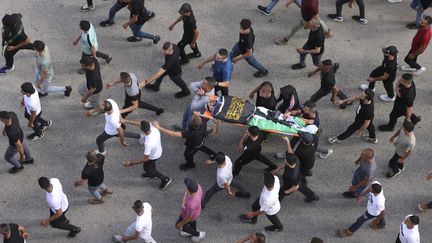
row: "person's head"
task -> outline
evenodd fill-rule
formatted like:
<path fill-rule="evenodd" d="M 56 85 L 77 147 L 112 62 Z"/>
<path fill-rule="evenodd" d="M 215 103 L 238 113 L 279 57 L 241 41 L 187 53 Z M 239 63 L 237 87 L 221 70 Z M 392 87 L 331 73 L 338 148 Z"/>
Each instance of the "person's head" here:
<path fill-rule="evenodd" d="M 193 14 L 192 8 L 190 4 L 188 3 L 184 3 L 179 10 L 178 13 L 183 16 L 191 16 L 189 15 Z"/>
<path fill-rule="evenodd" d="M 197 192 L 199 187 L 197 182 L 190 177 L 186 177 L 184 180 L 185 186 L 186 184 L 187 191 L 191 194 L 195 193 Z"/>
<path fill-rule="evenodd" d="M 425 16 L 422 20 L 421 19 L 419 23 L 420 27 L 421 27 L 425 28 L 432 24 L 432 16 Z"/>
<path fill-rule="evenodd" d="M 404 131 L 407 133 L 409 133 L 413 132 L 415 127 L 413 123 L 409 121 L 404 121 L 403 125 Z"/>
<path fill-rule="evenodd" d="M 138 215 L 142 215 L 143 211 L 144 211 L 143 202 L 140 200 L 136 200 L 133 205 L 132 208 Z"/>
<path fill-rule="evenodd" d="M 419 221 L 419 217 L 415 215 L 412 215 L 408 217 L 404 220 L 404 222 L 407 226 L 410 230 L 411 229 L 416 225 L 418 225 L 420 220 Z"/>
<path fill-rule="evenodd" d="M 220 49 L 219 49 L 215 56 L 215 60 L 219 62 L 226 62 L 226 61 L 228 57 L 228 53 L 227 49 L 222 48 Z"/>
<path fill-rule="evenodd" d="M 3 224 L 0 224 L 0 234 L 4 235 L 2 236 L 7 236 L 11 233 L 10 228 L 11 227 L 7 224 L 5 223 L 1 223 Z"/>
<path fill-rule="evenodd" d="M 164 46 L 162 47 L 164 55 L 172 55 L 173 53 L 173 46 L 171 42 L 166 42 L 162 45 Z"/>
<path fill-rule="evenodd" d="M 382 189 L 382 187 L 378 182 L 374 182 L 370 187 L 370 192 L 371 192 L 376 195 L 380 193 L 381 193 Z"/>
<path fill-rule="evenodd" d="M 259 90 L 259 96 L 264 98 L 268 98 L 272 96 L 273 92 L 273 88 L 272 84 L 268 81 L 267 81 L 262 84 L 260 89 Z"/>
<path fill-rule="evenodd" d="M 315 114 L 317 109 L 316 108 L 316 103 L 312 101 L 309 100 L 304 103 L 304 113 L 311 115 Z"/>
<path fill-rule="evenodd" d="M 218 165 L 224 165 L 225 163 L 225 154 L 222 152 L 217 152 L 215 156 L 215 160 Z"/>
<path fill-rule="evenodd" d="M 91 164 L 95 163 L 97 159 L 97 155 L 95 151 L 88 151 L 86 155 L 87 162 Z"/>
<path fill-rule="evenodd" d="M 304 145 L 305 144 L 309 145 L 312 144 L 314 141 L 314 135 L 308 132 L 298 131 L 298 136 L 299 134 L 300 139 Z"/>
<path fill-rule="evenodd" d="M 104 102 L 99 105 L 100 112 L 105 113 L 106 111 L 109 115 L 113 110 L 113 108 L 111 102 L 107 100 L 104 101 Z"/>
<path fill-rule="evenodd" d="M 397 48 L 394 46 L 390 46 L 382 49 L 384 55 L 387 59 L 392 60 L 395 56 L 396 58 L 396 56 L 398 52 Z"/>
<path fill-rule="evenodd" d="M 402 75 L 399 81 L 401 85 L 407 88 L 409 88 L 411 86 L 413 79 L 413 75 L 409 73 L 406 73 Z"/>
<path fill-rule="evenodd" d="M 94 64 L 91 57 L 87 56 L 83 56 L 80 60 L 81 68 L 84 69 L 88 70 L 92 70 L 94 66 Z"/>
<path fill-rule="evenodd" d="M 193 115 L 191 119 L 190 128 L 193 130 L 197 130 L 201 127 L 202 123 L 202 120 L 200 116 L 198 115 Z"/>
<path fill-rule="evenodd" d="M 247 132 L 248 130 L 248 136 L 252 138 L 257 137 L 259 135 L 260 131 L 258 127 L 256 126 L 249 126 Z"/>
<path fill-rule="evenodd" d="M 9 28 L 11 28 L 15 26 L 16 25 L 16 21 L 15 21 L 13 16 L 12 15 L 6 14 L 2 19 L 2 23 L 4 27 Z"/>
<path fill-rule="evenodd" d="M 368 88 L 369 89 L 364 90 L 360 95 L 360 100 L 365 103 L 367 103 L 373 100 L 374 98 L 374 91 L 372 91 L 372 90 Z"/>
<path fill-rule="evenodd" d="M 251 23 L 252 25 L 251 20 L 247 19 L 242 19 L 240 23 L 240 33 L 242 34 L 246 34 L 250 32 L 251 25 Z"/>
<path fill-rule="evenodd" d="M 321 65 L 321 71 L 325 73 L 330 72 L 332 68 L 333 63 L 332 62 L 330 59 L 327 59 L 323 61 Z"/>
<path fill-rule="evenodd" d="M 124 84 L 129 84 L 131 82 L 131 78 L 129 73 L 125 72 L 121 72 L 120 75 L 120 81 Z"/>
<path fill-rule="evenodd" d="M 43 52 L 45 49 L 45 43 L 39 40 L 37 40 L 33 42 L 33 46 L 35 50 L 39 53 Z"/>
<path fill-rule="evenodd" d="M 10 112 L 6 111 L 0 111 L 0 121 L 1 121 L 6 124 L 10 122 L 11 114 Z"/>
<path fill-rule="evenodd" d="M 36 91 L 32 83 L 28 82 L 26 82 L 21 85 L 21 92 L 23 95 L 30 96 L 36 92 Z"/>
<path fill-rule="evenodd" d="M 41 177 L 38 179 L 38 183 L 41 188 L 48 192 L 52 192 L 52 186 L 48 178 L 46 177 Z"/>
<path fill-rule="evenodd" d="M 285 157 L 285 161 L 290 167 L 294 168 L 296 166 L 297 162 L 297 156 L 292 153 L 286 153 Z"/>
<path fill-rule="evenodd" d="M 314 16 L 311 20 L 305 23 L 304 28 L 307 29 L 314 31 L 320 28 L 321 24 L 319 18 L 315 17 Z"/>
<path fill-rule="evenodd" d="M 266 243 L 266 236 L 262 233 L 253 233 L 250 238 L 250 242 L 253 243 Z"/>
<path fill-rule="evenodd" d="M 81 30 L 86 32 L 87 31 L 90 29 L 90 25 L 91 26 L 89 21 L 83 20 L 81 21 L 80 21 L 79 25 Z"/>
<path fill-rule="evenodd" d="M 312 238 L 310 243 L 323 243 L 325 242 L 321 239 L 317 237 L 314 237 Z"/>
<path fill-rule="evenodd" d="M 150 124 L 148 121 L 142 120 L 140 122 L 140 130 L 146 134 L 147 135 L 149 135 L 151 131 Z"/>
<path fill-rule="evenodd" d="M 360 156 L 362 160 L 369 161 L 371 161 L 374 157 L 374 150 L 370 148 L 368 148 L 364 149 L 361 153 L 361 156 Z"/>
<path fill-rule="evenodd" d="M 209 76 L 207 76 L 203 81 L 201 87 L 205 92 L 209 92 L 210 91 L 214 88 L 215 84 L 215 79 L 213 77 Z"/>
<path fill-rule="evenodd" d="M 264 173 L 263 179 L 263 183 L 267 189 L 271 190 L 273 188 L 275 181 L 274 175 L 269 172 L 265 172 L 267 173 Z"/>

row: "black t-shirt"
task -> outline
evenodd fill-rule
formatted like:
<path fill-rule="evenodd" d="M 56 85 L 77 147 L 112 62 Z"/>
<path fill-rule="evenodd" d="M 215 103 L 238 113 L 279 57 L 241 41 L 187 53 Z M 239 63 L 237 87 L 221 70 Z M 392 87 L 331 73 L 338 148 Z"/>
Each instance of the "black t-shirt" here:
<path fill-rule="evenodd" d="M 315 49 L 317 47 L 321 47 L 319 55 L 320 53 L 321 55 L 324 51 L 325 33 L 321 25 L 317 30 L 313 31 L 310 31 L 309 34 L 308 39 L 304 47 L 304 49 L 309 50 Z"/>
<path fill-rule="evenodd" d="M 6 136 L 7 136 L 9 140 L 9 144 L 12 146 L 15 146 L 15 144 L 18 140 L 21 142 L 23 141 L 23 137 L 24 135 L 19 123 L 19 121 L 16 114 L 13 112 L 11 112 L 11 125 L 9 126 L 5 126 L 4 131 L 5 129 Z"/>
<path fill-rule="evenodd" d="M 92 71 L 88 70 L 84 70 L 86 71 L 85 77 L 86 76 L 87 85 L 87 89 L 90 90 L 92 88 L 96 88 L 95 92 L 93 93 L 95 94 L 99 93 L 102 90 L 103 86 L 102 79 L 101 75 L 99 62 L 95 58 L 91 57 L 92 61 L 94 65 L 94 69 Z"/>
<path fill-rule="evenodd" d="M 130 18 L 133 18 L 134 15 L 138 15 L 138 19 L 136 23 L 135 24 L 141 25 L 145 23 L 148 19 L 149 17 L 147 14 L 146 8 L 144 6 L 144 0 L 132 0 L 130 14 Z"/>
<path fill-rule="evenodd" d="M 262 148 L 261 145 L 261 144 L 263 140 L 262 135 L 263 134 L 259 133 L 258 138 L 254 141 L 249 137 L 247 137 L 243 144 L 244 146 L 244 150 L 250 152 L 260 153 Z"/>
<path fill-rule="evenodd" d="M 24 243 L 24 238 L 22 236 L 20 231 L 19 230 L 19 226 L 16 224 L 10 223 L 9 225 L 8 223 L 10 230 L 11 234 L 9 239 L 4 239 L 4 243 Z"/>
<path fill-rule="evenodd" d="M 206 133 L 206 123 L 202 123 L 201 127 L 198 129 L 193 129 L 191 128 L 185 131 L 181 132 L 183 138 L 185 138 L 185 145 L 189 147 L 193 147 L 194 148 L 200 146 L 203 142 L 203 141 L 207 134 Z"/>
<path fill-rule="evenodd" d="M 414 105 L 414 101 L 416 96 L 415 84 L 413 80 L 412 83 L 410 87 L 408 88 L 406 88 L 402 85 L 399 86 L 399 91 L 402 97 L 396 96 L 395 105 L 396 107 L 396 105 L 400 106 L 404 108 L 408 107 L 412 107 Z"/>
<path fill-rule="evenodd" d="M 91 186 L 98 186 L 103 183 L 104 177 L 103 164 L 104 166 L 104 159 L 103 155 L 98 155 L 97 161 L 95 164 L 91 165 L 86 165 L 82 171 L 82 176 L 81 174 L 82 179 L 87 179 L 88 181 L 88 185 Z"/>
<path fill-rule="evenodd" d="M 356 115 L 355 119 L 359 121 L 360 123 L 364 123 L 367 120 L 372 120 L 374 116 L 374 105 L 372 101 L 370 104 L 364 104 L 361 100 L 360 103 L 356 111 Z"/>
<path fill-rule="evenodd" d="M 165 55 L 165 63 L 162 67 L 166 72 L 169 76 L 174 77 L 180 75 L 182 72 L 180 61 L 180 51 L 176 44 L 171 46 L 173 46 L 173 53 L 170 55 Z"/>
<path fill-rule="evenodd" d="M 274 91 L 271 92 L 271 96 L 267 98 L 262 97 L 259 93 L 260 92 L 258 89 L 256 101 L 256 106 L 261 106 L 266 108 L 270 110 L 276 110 L 277 100 L 274 94 Z M 271 83 L 267 81 L 266 81 L 261 84 L 261 88 L 263 85 L 270 84 L 271 86 Z"/>
<path fill-rule="evenodd" d="M 286 111 L 297 110 L 301 109 L 300 102 L 295 88 L 291 85 L 288 85 L 281 88 L 280 89 L 280 95 L 277 101 L 281 101 L 282 99 L 282 103 L 277 108 L 280 112 L 285 113 Z"/>
<path fill-rule="evenodd" d="M 383 69 L 385 73 L 389 74 L 389 77 L 385 81 L 387 82 L 392 82 L 395 80 L 397 71 L 397 60 L 395 57 L 394 59 L 390 61 L 385 58 L 384 59 L 381 66 Z"/>
<path fill-rule="evenodd" d="M 315 143 L 310 143 L 312 144 L 307 145 L 302 142 L 298 140 L 297 140 L 299 144 L 297 148 L 294 153 L 302 164 L 313 164 L 315 161 L 315 154 L 316 148 Z M 314 136 L 314 140 L 316 140 L 316 138 L 318 137 Z"/>
<path fill-rule="evenodd" d="M 26 40 L 29 37 L 24 33 L 24 28 L 22 24 L 21 17 L 17 14 L 13 14 L 9 16 L 11 17 L 10 25 L 4 26 L 3 39 L 3 40 L 9 42 L 10 40 L 10 45 L 15 45 Z M 18 33 L 21 31 L 20 35 Z M 10 39 L 14 38 L 13 39 L 13 40 Z"/>
<path fill-rule="evenodd" d="M 321 72 L 321 88 L 325 90 L 329 91 L 334 87 L 336 83 L 334 66 L 333 64 L 331 68 L 328 72 Z"/>
<path fill-rule="evenodd" d="M 293 186 L 298 186 L 301 178 L 300 166 L 301 164 L 299 160 L 297 158 L 297 162 L 295 167 L 293 168 L 291 168 L 285 164 L 285 167 L 283 175 L 283 184 L 287 189 Z"/>
<path fill-rule="evenodd" d="M 250 32 L 247 34 L 241 34 L 240 32 L 239 43 L 239 48 L 242 54 L 244 54 L 249 50 L 253 49 L 255 38 L 254 32 L 252 28 L 250 28 Z"/>
<path fill-rule="evenodd" d="M 189 15 L 191 16 L 184 16 L 183 19 L 183 23 L 184 35 L 190 37 L 191 39 L 194 35 L 194 32 L 197 28 L 196 24 L 196 20 L 193 14 Z"/>

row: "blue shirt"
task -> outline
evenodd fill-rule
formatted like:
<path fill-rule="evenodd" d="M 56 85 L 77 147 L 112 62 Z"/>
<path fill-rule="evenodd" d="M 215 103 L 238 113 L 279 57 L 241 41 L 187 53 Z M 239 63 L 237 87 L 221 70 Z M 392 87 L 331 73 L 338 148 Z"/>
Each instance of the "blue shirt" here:
<path fill-rule="evenodd" d="M 216 81 L 219 82 L 227 81 L 231 81 L 231 77 L 233 69 L 233 64 L 230 58 L 227 58 L 227 60 L 225 63 L 214 60 L 214 70 L 213 75 Z"/>
<path fill-rule="evenodd" d="M 92 54 L 91 49 L 91 47 L 95 47 L 97 52 L 98 48 L 98 45 L 96 33 L 94 28 L 92 24 L 90 24 L 90 29 L 87 31 L 82 31 L 81 38 L 81 44 L 83 53 L 90 55 Z"/>

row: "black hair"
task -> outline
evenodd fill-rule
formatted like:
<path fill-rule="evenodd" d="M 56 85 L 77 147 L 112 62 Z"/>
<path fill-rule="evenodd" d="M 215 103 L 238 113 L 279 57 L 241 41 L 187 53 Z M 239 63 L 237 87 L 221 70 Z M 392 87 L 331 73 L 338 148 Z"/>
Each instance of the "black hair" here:
<path fill-rule="evenodd" d="M 382 190 L 382 186 L 379 184 L 375 183 L 371 185 L 371 186 L 373 193 L 380 193 Z"/>
<path fill-rule="evenodd" d="M 90 25 L 91 26 L 89 21 L 83 20 L 81 21 L 80 21 L 79 25 L 82 30 L 87 31 L 90 29 Z"/>
<path fill-rule="evenodd" d="M 274 175 L 269 172 L 265 172 L 267 173 L 264 173 L 263 181 L 264 185 L 268 188 L 272 188 L 274 186 L 275 180 Z"/>
<path fill-rule="evenodd" d="M 321 239 L 317 237 L 314 237 L 312 238 L 310 243 L 323 243 L 325 242 Z"/>
<path fill-rule="evenodd" d="M 251 24 L 251 20 L 247 19 L 242 19 L 240 23 L 240 27 L 244 30 L 248 29 L 250 28 L 252 23 Z"/>
<path fill-rule="evenodd" d="M 5 111 L 0 111 L 0 118 L 3 119 L 10 119 L 11 116 L 11 112 Z"/>
<path fill-rule="evenodd" d="M 428 23 L 430 26 L 432 23 L 432 17 L 428 15 L 429 16 L 424 17 L 424 18 Z"/>
<path fill-rule="evenodd" d="M 111 111 L 113 108 L 111 102 L 110 102 L 107 100 L 105 100 L 103 104 L 104 108 L 103 110 L 104 112 Z"/>
<path fill-rule="evenodd" d="M 255 233 L 256 238 L 256 242 L 259 243 L 266 243 L 266 236 L 262 233 Z"/>
<path fill-rule="evenodd" d="M 316 103 L 310 100 L 306 101 L 306 103 L 305 101 L 304 106 L 310 108 L 311 109 L 315 109 L 316 107 Z"/>
<path fill-rule="evenodd" d="M 120 74 L 120 78 L 123 79 L 130 79 L 130 74 L 126 72 L 121 72 Z"/>
<path fill-rule="evenodd" d="M 47 190 L 51 184 L 50 183 L 49 179 L 46 177 L 41 177 L 38 179 L 38 183 L 41 188 L 45 190 Z"/>
<path fill-rule="evenodd" d="M 40 52 L 44 50 L 45 48 L 45 43 L 39 40 L 37 40 L 33 42 L 33 46 L 35 50 Z"/>
<path fill-rule="evenodd" d="M 323 61 L 322 64 L 325 65 L 332 65 L 332 61 L 329 59 L 327 59 Z"/>
<path fill-rule="evenodd" d="M 205 79 L 207 82 L 209 86 L 214 87 L 216 82 L 214 78 L 212 76 L 208 76 L 206 77 L 205 78 Z"/>
<path fill-rule="evenodd" d="M 144 120 L 141 120 L 140 123 L 140 128 L 143 132 L 147 133 L 146 132 L 150 131 L 150 123 Z"/>
<path fill-rule="evenodd" d="M 411 215 L 409 218 L 411 222 L 415 225 L 418 225 L 420 220 L 419 221 L 419 217 L 415 215 Z"/>
<path fill-rule="evenodd" d="M 220 48 L 222 49 L 219 49 L 218 54 L 224 57 L 228 56 L 228 50 L 224 48 Z"/>
<path fill-rule="evenodd" d="M 26 82 L 21 85 L 21 90 L 25 93 L 34 94 L 36 90 L 35 89 L 33 85 L 34 84 L 28 83 L 30 82 Z"/>
<path fill-rule="evenodd" d="M 374 91 L 372 91 L 372 90 L 368 88 L 364 91 L 366 95 L 366 98 L 370 101 L 374 99 Z"/>
<path fill-rule="evenodd" d="M 295 165 L 297 162 L 297 158 L 298 160 L 297 156 L 292 153 L 286 153 L 285 158 L 288 164 L 291 166 Z"/>
<path fill-rule="evenodd" d="M 414 125 L 412 122 L 408 121 L 404 121 L 403 126 L 406 131 L 411 132 L 413 131 L 415 126 Z"/>
<path fill-rule="evenodd" d="M 405 73 L 402 75 L 402 79 L 406 80 L 407 81 L 412 81 L 413 79 L 413 75 L 409 73 Z"/>
<path fill-rule="evenodd" d="M 171 48 L 172 47 L 172 43 L 170 42 L 166 42 L 164 43 L 162 48 L 164 49 L 162 50 L 167 50 Z"/>
<path fill-rule="evenodd" d="M 217 164 L 223 164 L 225 161 L 225 154 L 222 152 L 217 152 L 215 155 L 215 160 Z"/>
<path fill-rule="evenodd" d="M 259 129 L 257 126 L 251 126 L 248 128 L 248 132 L 253 136 L 255 136 L 259 135 L 260 130 Z"/>

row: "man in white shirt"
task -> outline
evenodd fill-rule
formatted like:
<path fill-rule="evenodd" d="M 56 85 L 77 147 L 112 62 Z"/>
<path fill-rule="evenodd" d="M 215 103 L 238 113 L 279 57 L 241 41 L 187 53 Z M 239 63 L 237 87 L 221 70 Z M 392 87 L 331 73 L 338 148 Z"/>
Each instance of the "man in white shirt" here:
<path fill-rule="evenodd" d="M 265 214 L 270 221 L 273 225 L 265 227 L 265 231 L 276 232 L 282 231 L 283 226 L 278 217 L 277 214 L 280 210 L 279 192 L 280 188 L 280 182 L 278 177 L 266 172 L 263 177 L 264 186 L 260 196 L 252 205 L 252 210 L 245 214 L 240 215 L 240 220 L 244 222 L 248 222 L 252 224 L 256 224 L 259 215 Z"/>
<path fill-rule="evenodd" d="M 29 120 L 28 127 L 33 129 L 35 132 L 27 136 L 28 139 L 34 141 L 45 136 L 45 135 L 41 132 L 53 124 L 51 120 L 46 120 L 42 118 L 42 111 L 39 97 L 34 86 L 30 82 L 26 82 L 21 85 L 21 92 L 23 95 L 23 99 L 21 103 L 22 106 L 25 106 L 25 118 Z"/>
<path fill-rule="evenodd" d="M 104 144 L 105 141 L 113 137 L 119 137 L 121 144 L 127 148 L 128 144 L 125 140 L 125 137 L 133 138 L 137 139 L 141 138 L 139 134 L 126 131 L 125 132 L 121 126 L 121 117 L 119 108 L 116 102 L 112 99 L 108 99 L 101 103 L 98 108 L 89 110 L 85 114 L 88 116 L 92 115 L 92 114 L 97 112 L 101 112 L 105 114 L 105 126 L 104 130 L 96 139 L 96 143 L 98 147 L 96 153 L 99 154 L 106 155 Z"/>
<path fill-rule="evenodd" d="M 158 129 L 148 122 L 143 120 L 139 122 L 135 121 L 123 120 L 123 123 L 130 124 L 139 127 L 144 134 L 144 156 L 142 159 L 132 160 L 124 160 L 122 164 L 126 167 L 130 167 L 139 164 L 143 164 L 144 174 L 143 172 L 142 177 L 146 180 L 155 178 L 159 178 L 161 180 L 160 189 L 161 190 L 165 189 L 172 182 L 171 178 L 166 176 L 159 172 L 156 168 L 156 162 L 162 155 L 161 135 Z"/>
<path fill-rule="evenodd" d="M 145 201 L 144 203 L 140 200 L 136 200 L 133 205 L 132 208 L 135 212 L 137 214 L 136 221 L 129 226 L 126 230 L 123 235 L 114 235 L 112 239 L 116 242 L 121 243 L 141 239 L 146 243 L 156 243 L 156 242 L 151 235 L 152 229 L 152 214 L 153 210 L 151 205 Z"/>
<path fill-rule="evenodd" d="M 374 181 L 368 189 L 368 190 L 359 195 L 356 200 L 359 202 L 361 201 L 364 195 L 369 194 L 368 197 L 367 208 L 366 212 L 359 217 L 354 224 L 353 224 L 347 229 L 340 229 L 338 233 L 340 237 L 349 237 L 353 235 L 355 231 L 359 229 L 365 221 L 375 218 L 370 225 L 372 229 L 380 229 L 385 228 L 386 224 L 384 217 L 385 211 L 385 199 L 381 185 L 378 181 Z"/>
<path fill-rule="evenodd" d="M 409 214 L 411 215 L 406 216 L 404 220 L 400 225 L 399 229 L 399 233 L 396 240 L 396 243 L 420 243 L 420 236 L 418 227 L 419 221 L 419 217 L 415 215 Z"/>
<path fill-rule="evenodd" d="M 209 202 L 213 195 L 222 190 L 225 190 L 229 195 L 233 197 L 246 198 L 250 198 L 251 194 L 237 181 L 233 180 L 232 167 L 232 163 L 231 159 L 222 152 L 217 152 L 214 160 L 207 160 L 206 164 L 212 164 L 216 162 L 218 166 L 217 174 L 216 178 L 216 182 L 211 188 L 207 190 L 204 197 L 202 201 L 202 208 L 205 208 L 205 204 Z M 233 193 L 231 186 L 237 189 L 237 192 Z"/>
<path fill-rule="evenodd" d="M 49 224 L 53 227 L 64 230 L 71 231 L 68 235 L 70 237 L 75 237 L 79 232 L 80 234 L 81 229 L 75 225 L 69 224 L 69 220 L 66 218 L 65 214 L 67 211 L 69 206 L 67 197 L 62 190 L 62 186 L 60 182 L 57 178 L 53 178 L 49 179 L 45 177 L 41 177 L 38 179 L 38 183 L 41 188 L 46 191 L 46 197 L 47 203 L 50 209 L 50 217 L 41 221 L 41 225 L 46 226 Z"/>

